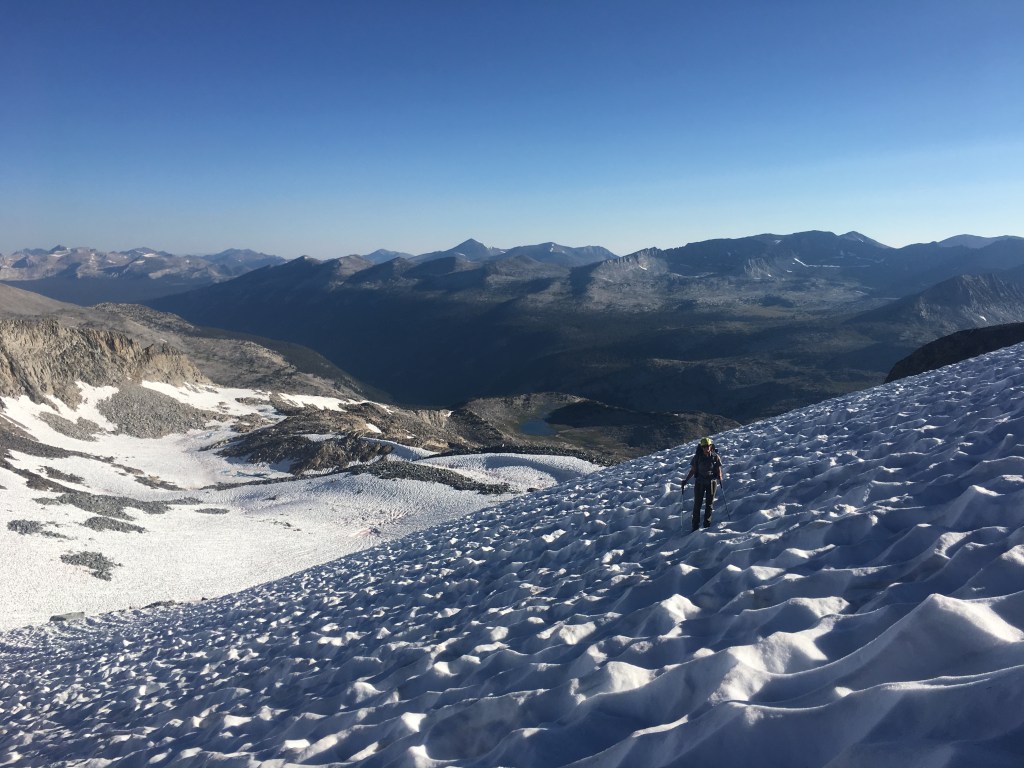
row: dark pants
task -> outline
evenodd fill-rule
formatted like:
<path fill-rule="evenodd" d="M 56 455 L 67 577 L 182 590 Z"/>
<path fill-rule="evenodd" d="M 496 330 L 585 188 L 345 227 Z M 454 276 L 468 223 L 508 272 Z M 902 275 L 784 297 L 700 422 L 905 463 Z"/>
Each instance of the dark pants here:
<path fill-rule="evenodd" d="M 703 502 L 705 509 L 703 527 L 709 527 L 712 519 L 713 505 L 717 485 L 715 480 L 697 478 L 694 487 L 694 502 L 692 518 L 692 522 L 693 530 L 698 530 L 700 519 L 700 509 Z"/>

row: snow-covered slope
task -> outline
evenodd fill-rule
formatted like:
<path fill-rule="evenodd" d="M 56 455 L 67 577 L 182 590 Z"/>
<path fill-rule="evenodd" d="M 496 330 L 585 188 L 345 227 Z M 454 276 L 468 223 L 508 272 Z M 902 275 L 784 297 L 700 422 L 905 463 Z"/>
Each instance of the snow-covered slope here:
<path fill-rule="evenodd" d="M 715 529 L 690 535 L 680 523 L 677 480 L 691 445 L 592 474 L 244 592 L 186 607 L 117 614 L 80 624 L 9 632 L 0 638 L 0 765 L 236 766 L 341 765 L 380 766 L 1018 766 L 1024 753 L 1024 375 L 1021 346 L 719 435 L 728 475 Z"/>
<path fill-rule="evenodd" d="M 428 451 L 397 446 L 391 457 L 458 473 L 468 483 L 504 492 L 483 494 L 428 480 L 379 478 L 370 474 L 318 474 L 296 477 L 279 467 L 223 455 L 213 448 L 238 436 L 236 420 L 274 422 L 283 418 L 273 403 L 278 399 L 286 405 L 344 411 L 357 403 L 329 397 L 271 395 L 266 392 L 201 385 L 174 386 L 150 382 L 145 388 L 153 400 L 119 411 L 120 420 L 130 420 L 129 432 L 152 432 L 150 421 L 181 421 L 177 430 L 161 437 L 136 437 L 108 420 L 117 388 L 76 385 L 83 401 L 74 409 L 53 398 L 34 404 L 27 396 L 0 400 L 0 424 L 36 438 L 7 445 L 0 434 L 0 631 L 47 620 L 54 615 L 83 612 L 88 614 L 144 606 L 160 601 L 194 601 L 244 589 L 497 503 L 533 488 L 543 488 L 597 469 L 594 464 L 567 456 L 498 455 L 434 456 Z M 294 438 L 317 443 L 335 435 L 307 434 Z M 367 422 L 365 432 L 381 432 Z"/>

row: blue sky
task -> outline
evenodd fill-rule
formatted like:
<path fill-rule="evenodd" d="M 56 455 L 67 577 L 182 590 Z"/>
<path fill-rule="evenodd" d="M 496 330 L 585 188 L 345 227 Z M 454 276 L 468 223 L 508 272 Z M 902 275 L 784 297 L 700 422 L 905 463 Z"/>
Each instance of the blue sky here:
<path fill-rule="evenodd" d="M 418 253 L 450 247 L 471 236 L 497 247 L 553 241 L 572 246 L 602 245 L 622 255 L 647 246 L 672 247 L 702 239 L 809 230 L 858 231 L 895 246 L 961 234 L 1024 234 L 1024 3 L 1019 0 L 702 1 L 584 0 L 243 0 L 3 0 L 0 14 L 0 252 L 62 244 L 114 250 L 144 245 L 177 253 L 211 253 L 234 246 L 282 255 L 327 258 L 383 248 Z"/>

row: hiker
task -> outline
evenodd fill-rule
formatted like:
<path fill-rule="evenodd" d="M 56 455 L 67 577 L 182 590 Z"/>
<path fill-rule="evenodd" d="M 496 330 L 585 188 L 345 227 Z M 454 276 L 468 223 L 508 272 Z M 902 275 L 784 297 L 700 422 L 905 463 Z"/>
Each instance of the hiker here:
<path fill-rule="evenodd" d="M 712 440 L 708 437 L 704 437 L 699 442 L 699 446 L 692 460 L 689 472 L 682 482 L 681 494 L 685 492 L 687 481 L 692 477 L 696 477 L 694 484 L 694 502 L 692 518 L 692 528 L 695 532 L 699 528 L 701 504 L 705 505 L 703 527 L 708 528 L 711 523 L 714 498 L 717 486 L 723 480 L 721 459 L 715 450 Z"/>

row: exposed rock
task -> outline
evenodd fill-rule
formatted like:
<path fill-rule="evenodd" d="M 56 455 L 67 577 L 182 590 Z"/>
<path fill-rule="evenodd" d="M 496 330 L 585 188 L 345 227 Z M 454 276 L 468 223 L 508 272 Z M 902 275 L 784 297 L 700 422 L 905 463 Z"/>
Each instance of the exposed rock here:
<path fill-rule="evenodd" d="M 168 512 L 170 502 L 139 500 L 121 496 L 101 495 L 78 491 L 67 490 L 56 498 L 36 498 L 37 503 L 47 505 L 66 504 L 97 515 L 120 520 L 133 520 L 131 516 L 123 510 L 127 508 L 134 508 L 149 514 L 162 514 Z"/>
<path fill-rule="evenodd" d="M 1024 321 L 1024 281 L 1019 270 L 994 274 L 975 275 L 967 274 L 944 281 L 917 294 L 905 297 L 891 304 L 858 316 L 856 322 L 881 322 L 891 327 L 902 339 L 918 344 L 964 330 L 984 328 L 1004 324 L 1012 325 Z"/>
<path fill-rule="evenodd" d="M 84 441 L 96 441 L 95 436 L 103 430 L 96 423 L 81 417 L 75 423 L 57 414 L 42 411 L 39 416 L 41 420 L 57 432 L 71 438 Z"/>
<path fill-rule="evenodd" d="M 54 480 L 67 483 L 73 483 L 81 485 L 86 482 L 82 477 L 64 472 L 53 467 L 45 466 L 41 469 L 46 476 Z"/>
<path fill-rule="evenodd" d="M 949 365 L 1008 346 L 1024 342 L 1024 323 L 1011 323 L 1007 324 L 966 330 L 948 335 L 926 344 L 896 363 L 891 370 L 886 380 L 888 382 L 925 372 Z"/>
<path fill-rule="evenodd" d="M 61 560 L 70 565 L 86 567 L 96 578 L 108 581 L 112 580 L 113 568 L 121 566 L 98 552 L 83 551 L 74 553 L 68 553 L 61 555 Z"/>
<path fill-rule="evenodd" d="M 508 484 L 490 484 L 477 482 L 451 470 L 424 464 L 411 462 L 383 460 L 370 463 L 349 467 L 347 471 L 353 474 L 370 474 L 385 479 L 410 479 L 444 484 L 457 490 L 473 491 L 484 494 L 504 494 L 513 491 Z"/>
<path fill-rule="evenodd" d="M 31 520 L 13 520 L 8 522 L 7 527 L 10 530 L 21 535 L 40 535 L 52 538 L 69 538 L 60 534 L 46 529 L 53 523 Z"/>
<path fill-rule="evenodd" d="M 133 473 L 135 476 L 135 481 L 141 485 L 151 488 L 163 490 L 182 490 L 182 488 L 176 484 L 151 475 L 147 476 L 140 473 Z"/>
<path fill-rule="evenodd" d="M 251 462 L 274 464 L 288 463 L 288 472 L 298 475 L 307 472 L 322 472 L 337 471 L 357 462 L 367 462 L 391 453 L 392 447 L 382 443 L 363 440 L 349 433 L 354 425 L 348 415 L 337 412 L 308 409 L 273 425 L 256 430 L 220 448 L 219 452 L 226 456 L 244 458 Z"/>
<path fill-rule="evenodd" d="M 12 450 L 34 456 L 46 458 L 64 458 L 74 455 L 83 455 L 37 441 L 18 425 L 7 418 L 0 411 L 0 465 L 9 470 L 26 477 L 30 474 L 27 470 L 22 470 L 10 464 L 3 458 Z"/>
<path fill-rule="evenodd" d="M 4 284 L 0 284 L 0 312 L 5 316 L 38 316 L 46 314 L 59 314 L 69 310 L 74 310 L 75 306 L 29 291 Z"/>
<path fill-rule="evenodd" d="M 104 417 L 116 424 L 121 432 L 140 438 L 158 438 L 169 434 L 180 433 L 206 426 L 211 420 L 224 418 L 218 414 L 198 409 L 154 390 L 133 384 L 126 384 L 112 396 L 99 402 L 96 407 Z"/>
<path fill-rule="evenodd" d="M 50 622 L 57 623 L 62 623 L 85 620 L 85 612 L 69 612 L 64 614 L 56 615 L 50 617 Z"/>
<path fill-rule="evenodd" d="M 264 391 L 271 391 L 361 399 L 365 397 L 363 385 L 312 350 L 299 344 L 235 333 L 219 329 L 196 326 L 175 315 L 161 312 L 136 304 L 102 304 L 93 307 L 73 309 L 74 322 L 94 327 L 112 328 L 128 335 L 144 344 L 166 343 L 183 352 L 207 378 L 221 385 Z"/>
<path fill-rule="evenodd" d="M 123 520 L 113 519 L 101 516 L 95 516 L 86 520 L 82 525 L 96 531 L 138 532 L 139 533 L 145 532 L 145 529 L 139 526 L 124 522 Z"/>
<path fill-rule="evenodd" d="M 483 400 L 455 410 L 404 409 L 366 401 L 344 374 L 308 350 L 291 345 L 287 355 L 248 340 L 226 337 L 226 332 L 196 327 L 177 317 L 135 305 L 103 305 L 99 307 L 72 307 L 55 317 L 32 320 L 16 319 L 0 320 L 0 369 L 0 394 L 28 394 L 36 399 L 53 394 L 73 405 L 78 401 L 77 378 L 97 386 L 115 385 L 120 391 L 98 404 L 100 411 L 124 433 L 139 437 L 155 437 L 205 426 L 214 415 L 191 407 L 137 384 L 139 379 L 195 384 L 205 381 L 189 361 L 195 355 L 200 368 L 225 385 L 256 388 L 252 400 L 304 420 L 274 431 L 274 440 L 305 433 L 322 436 L 319 446 L 292 439 L 272 450 L 268 440 L 251 453 L 253 459 L 287 463 L 297 471 L 332 471 L 383 453 L 355 442 L 331 442 L 329 436 L 378 438 L 434 452 L 473 452 L 482 448 L 522 452 L 565 453 L 606 465 L 694 438 L 696 428 L 668 414 L 641 415 L 641 428 L 546 424 L 542 433 L 519 428 L 525 420 L 540 420 L 559 407 L 581 400 L 567 396 L 530 395 L 497 399 L 482 407 Z M 51 412 L 40 416 L 55 430 L 74 439 L 92 440 L 103 428 L 81 417 L 75 422 Z M 303 405 L 279 393 L 335 396 L 345 403 L 343 412 Z M 259 414 L 235 421 L 233 429 L 246 434 L 274 424 L 274 420 Z M 4 434 L 0 454 L 5 446 L 41 456 L 46 446 Z M 139 482 L 173 490 L 173 484 L 140 477 Z M 663 417 L 658 429 L 646 429 L 653 415 Z M 104 321 L 119 331 L 97 329 Z M 42 490 L 44 481 L 30 480 Z M 176 349 L 188 351 L 188 360 Z"/>
<path fill-rule="evenodd" d="M 17 397 L 26 394 L 36 403 L 53 396 L 73 406 L 80 402 L 79 381 L 96 387 L 148 380 L 178 385 L 205 382 L 203 375 L 181 352 L 166 345 L 144 346 L 122 334 L 110 331 L 66 326 L 52 318 L 35 320 L 16 318 L 0 319 L 0 395 Z"/>
<path fill-rule="evenodd" d="M 13 520 L 8 522 L 7 529 L 19 534 L 24 535 L 38 534 L 43 532 L 43 525 L 40 521 L 22 520 Z"/>
<path fill-rule="evenodd" d="M 232 425 L 232 430 L 243 434 L 277 423 L 273 420 L 262 416 L 258 414 L 248 414 L 235 419 Z"/>

